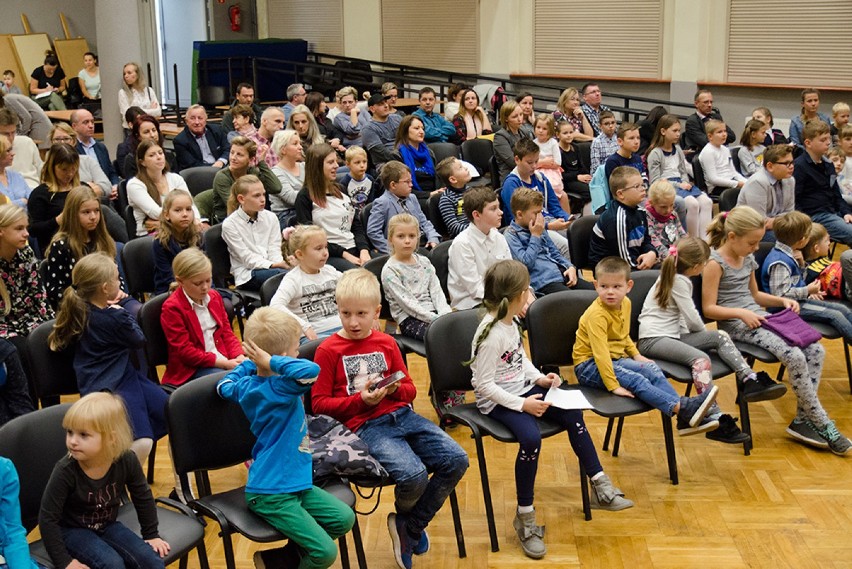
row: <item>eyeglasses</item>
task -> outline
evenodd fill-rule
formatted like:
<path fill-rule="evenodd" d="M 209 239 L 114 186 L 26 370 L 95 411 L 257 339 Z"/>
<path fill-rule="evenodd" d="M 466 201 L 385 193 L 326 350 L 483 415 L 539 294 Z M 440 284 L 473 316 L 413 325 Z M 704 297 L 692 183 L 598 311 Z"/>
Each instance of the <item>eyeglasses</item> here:
<path fill-rule="evenodd" d="M 621 189 L 621 191 L 640 190 L 644 190 L 644 183 L 639 183 L 634 185 L 625 187 Z"/>
<path fill-rule="evenodd" d="M 773 164 L 780 165 L 790 168 L 789 167 L 793 166 L 794 162 L 793 160 L 788 160 L 790 161 L 778 161 Z"/>

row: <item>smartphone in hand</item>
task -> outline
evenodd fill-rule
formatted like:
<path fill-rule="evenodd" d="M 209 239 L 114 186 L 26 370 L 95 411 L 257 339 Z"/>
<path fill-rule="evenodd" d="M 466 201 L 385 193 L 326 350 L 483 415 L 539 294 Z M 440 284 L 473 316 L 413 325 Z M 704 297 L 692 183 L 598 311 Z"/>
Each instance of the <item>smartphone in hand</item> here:
<path fill-rule="evenodd" d="M 405 373 L 401 371 L 397 371 L 389 376 L 384 377 L 372 385 L 369 389 L 370 391 L 374 391 L 391 385 L 400 381 L 405 377 Z"/>

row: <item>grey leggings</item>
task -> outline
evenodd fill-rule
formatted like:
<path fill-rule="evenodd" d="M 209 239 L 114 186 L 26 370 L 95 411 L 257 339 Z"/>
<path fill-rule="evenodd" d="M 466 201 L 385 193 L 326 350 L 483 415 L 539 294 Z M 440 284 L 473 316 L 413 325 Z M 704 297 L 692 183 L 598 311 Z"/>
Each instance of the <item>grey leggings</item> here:
<path fill-rule="evenodd" d="M 797 419 L 806 419 L 818 427 L 822 427 L 830 421 L 818 398 L 818 389 L 825 353 L 823 346 L 818 341 L 804 348 L 790 347 L 783 339 L 766 329 L 762 328 L 750 329 L 740 320 L 735 320 L 718 323 L 733 339 L 764 348 L 773 354 L 786 366 L 792 388 L 797 398 Z"/>

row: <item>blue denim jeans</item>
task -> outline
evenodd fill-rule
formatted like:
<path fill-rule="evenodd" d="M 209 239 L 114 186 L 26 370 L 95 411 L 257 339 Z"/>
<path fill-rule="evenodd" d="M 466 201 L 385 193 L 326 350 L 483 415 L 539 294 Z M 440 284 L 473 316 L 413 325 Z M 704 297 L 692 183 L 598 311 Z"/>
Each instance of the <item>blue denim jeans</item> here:
<path fill-rule="evenodd" d="M 820 322 L 828 324 L 835 328 L 842 334 L 846 341 L 852 342 L 852 310 L 844 304 L 837 302 L 829 302 L 809 299 L 800 301 L 800 316 L 804 321 Z"/>
<path fill-rule="evenodd" d="M 237 287 L 241 289 L 253 291 L 259 291 L 262 285 L 266 280 L 286 271 L 284 269 L 274 268 L 270 268 L 266 269 L 253 269 L 251 272 L 251 279 Z"/>
<path fill-rule="evenodd" d="M 634 394 L 636 398 L 657 409 L 672 415 L 675 407 L 680 401 L 680 397 L 656 364 L 639 362 L 630 358 L 620 358 L 612 362 L 616 377 L 620 385 Z M 606 389 L 593 357 L 575 366 L 575 373 L 580 384 L 601 389 Z"/>
<path fill-rule="evenodd" d="M 818 213 L 811 216 L 813 222 L 822 224 L 828 232 L 831 239 L 852 247 L 852 225 L 845 222 L 842 216 L 831 213 Z"/>
<path fill-rule="evenodd" d="M 467 454 L 455 441 L 435 424 L 414 412 L 409 406 L 366 422 L 356 433 L 369 447 L 370 454 L 376 458 L 389 473 L 395 484 L 395 499 L 397 512 L 406 516 L 408 530 L 413 535 L 419 535 L 432 519 L 468 468 L 469 463 Z M 430 479 L 428 472 L 433 473 Z"/>
<path fill-rule="evenodd" d="M 62 528 L 63 540 L 70 555 L 91 569 L 113 569 L 125 567 L 129 569 L 162 569 L 165 563 L 147 542 L 119 522 L 110 523 L 101 534 L 85 528 Z"/>

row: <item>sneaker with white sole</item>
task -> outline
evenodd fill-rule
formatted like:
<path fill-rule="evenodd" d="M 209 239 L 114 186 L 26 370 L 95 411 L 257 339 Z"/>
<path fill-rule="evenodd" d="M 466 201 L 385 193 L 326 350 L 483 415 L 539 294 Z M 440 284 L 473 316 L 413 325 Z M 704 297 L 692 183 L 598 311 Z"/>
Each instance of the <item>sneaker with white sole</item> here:
<path fill-rule="evenodd" d="M 631 500 L 624 498 L 625 494 L 618 488 L 614 486 L 608 476 L 604 474 L 596 479 L 591 481 L 594 492 L 591 493 L 591 508 L 612 511 L 618 511 L 635 506 Z"/>
<path fill-rule="evenodd" d="M 817 432 L 827 441 L 828 447 L 833 453 L 841 456 L 846 454 L 852 447 L 852 443 L 845 435 L 841 434 L 832 420 L 821 427 L 817 427 Z"/>
<path fill-rule="evenodd" d="M 395 513 L 389 513 L 387 520 L 388 529 L 392 542 L 393 553 L 397 564 L 400 569 L 412 569 L 412 555 L 414 546 L 405 526 L 404 517 Z"/>
<path fill-rule="evenodd" d="M 680 408 L 678 412 L 678 420 L 688 424 L 691 427 L 697 427 L 702 421 L 718 395 L 719 389 L 717 385 L 714 385 L 703 393 L 699 395 L 691 397 L 681 397 L 680 402 Z"/>
<path fill-rule="evenodd" d="M 705 432 L 708 433 L 717 429 L 720 425 L 719 420 L 704 417 L 700 423 L 694 427 L 689 425 L 690 424 L 678 416 L 677 424 L 677 428 L 679 436 L 689 436 Z"/>
<path fill-rule="evenodd" d="M 820 449 L 829 449 L 829 442 L 824 438 L 810 422 L 805 420 L 794 419 L 786 429 L 786 432 L 798 441 Z"/>

